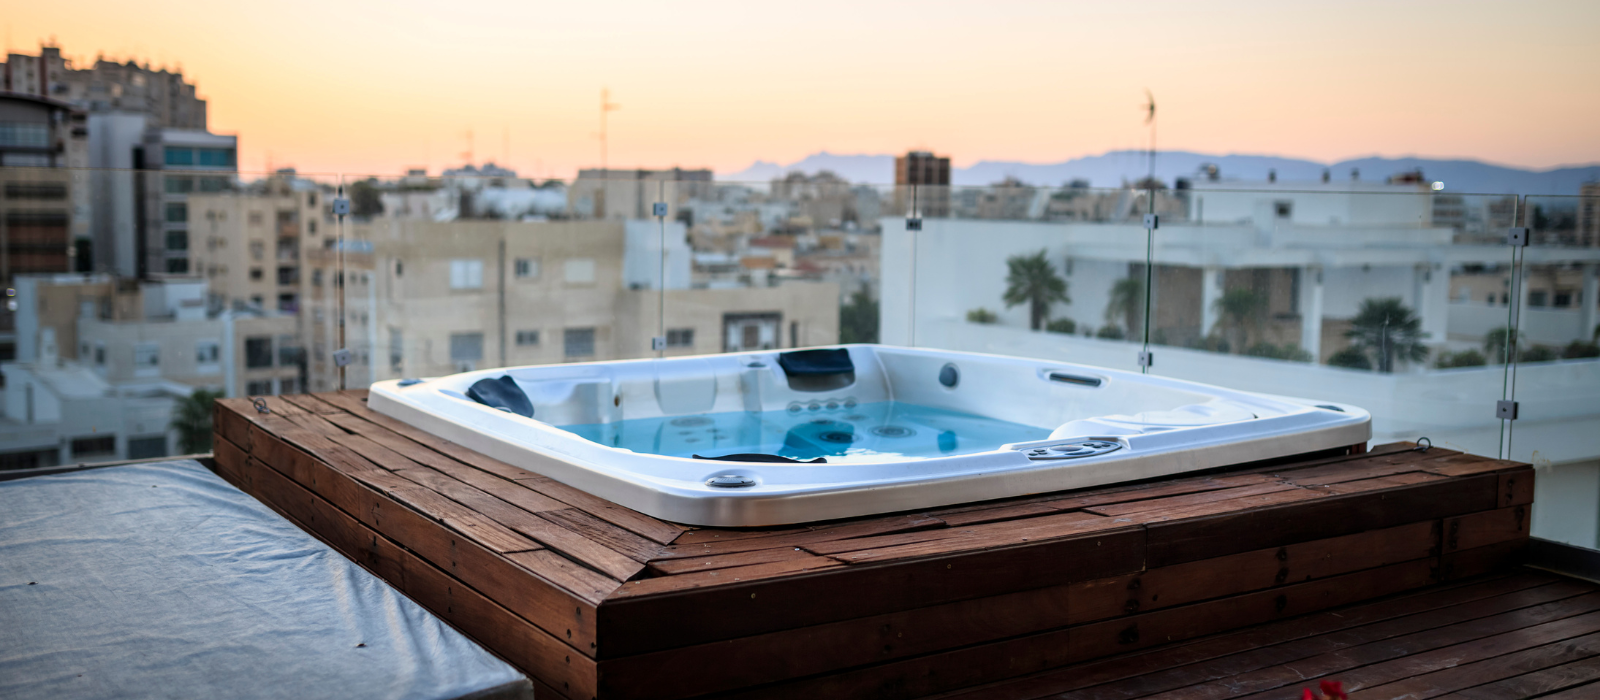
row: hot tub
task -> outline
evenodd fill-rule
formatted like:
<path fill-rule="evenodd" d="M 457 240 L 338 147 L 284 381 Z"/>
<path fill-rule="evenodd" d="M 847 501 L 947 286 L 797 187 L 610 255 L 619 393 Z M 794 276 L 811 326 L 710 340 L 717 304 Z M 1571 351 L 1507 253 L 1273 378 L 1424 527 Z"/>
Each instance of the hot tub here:
<path fill-rule="evenodd" d="M 703 526 L 763 526 L 825 520 L 1096 486 L 1363 444 L 1370 438 L 1370 415 L 1354 406 L 1248 393 L 1171 379 L 1053 361 L 873 345 L 851 345 L 832 348 L 493 369 L 424 380 L 390 380 L 371 386 L 369 407 L 466 447 L 668 521 Z"/>

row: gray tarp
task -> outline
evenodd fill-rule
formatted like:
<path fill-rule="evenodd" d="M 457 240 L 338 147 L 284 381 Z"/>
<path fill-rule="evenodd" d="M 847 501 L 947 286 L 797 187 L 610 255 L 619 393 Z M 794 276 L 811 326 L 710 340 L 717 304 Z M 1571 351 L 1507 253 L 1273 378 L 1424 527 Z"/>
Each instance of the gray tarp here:
<path fill-rule="evenodd" d="M 0 482 L 0 698 L 445 698 L 532 695 L 528 681 L 516 671 L 387 585 L 191 460 L 115 467 Z"/>

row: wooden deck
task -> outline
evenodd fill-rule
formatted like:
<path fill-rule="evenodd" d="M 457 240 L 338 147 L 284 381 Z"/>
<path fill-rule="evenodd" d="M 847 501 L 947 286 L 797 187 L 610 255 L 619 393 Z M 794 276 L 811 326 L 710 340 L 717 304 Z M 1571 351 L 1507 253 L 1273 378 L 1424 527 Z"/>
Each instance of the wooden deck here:
<path fill-rule="evenodd" d="M 1184 697 L 1241 697 L 1216 675 L 1152 691 L 1115 690 L 1144 677 L 1245 654 L 1271 669 L 1302 657 L 1269 655 L 1255 648 L 1314 648 L 1299 639 L 1354 639 L 1345 627 L 1306 627 L 1302 638 L 1280 625 L 1281 637 L 1250 637 L 1256 630 L 1207 637 L 1412 591 L 1426 592 L 1378 604 L 1397 620 L 1423 601 L 1540 577 L 1521 575 L 1459 585 L 1460 580 L 1513 568 L 1526 542 L 1534 473 L 1525 465 L 1406 444 L 1288 464 L 1250 466 L 1206 475 L 795 527 L 748 530 L 698 529 L 660 521 L 439 439 L 366 409 L 363 391 L 267 398 L 268 414 L 241 399 L 218 402 L 216 459 L 221 475 L 277 509 L 533 676 L 550 693 L 572 698 L 821 697 L 912 698 L 975 688 L 974 697 L 1139 697 L 1171 690 Z M 1104 663 L 1135 672 L 1094 676 Z M 1312 615 L 1326 626 L 1345 617 Z"/>

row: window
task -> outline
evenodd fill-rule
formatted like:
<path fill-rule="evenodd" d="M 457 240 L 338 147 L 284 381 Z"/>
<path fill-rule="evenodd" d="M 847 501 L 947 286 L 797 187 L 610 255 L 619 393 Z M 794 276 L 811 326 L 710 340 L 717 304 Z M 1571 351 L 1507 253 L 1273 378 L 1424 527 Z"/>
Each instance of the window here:
<path fill-rule="evenodd" d="M 186 274 L 189 270 L 189 260 L 185 257 L 178 257 L 176 258 L 168 258 L 166 261 L 166 272 L 170 274 Z"/>
<path fill-rule="evenodd" d="M 483 261 L 474 259 L 456 259 L 450 261 L 450 289 L 482 289 L 482 283 Z"/>
<path fill-rule="evenodd" d="M 202 365 L 219 363 L 220 357 L 220 343 L 215 340 L 202 340 L 196 342 L 195 357 L 196 363 Z"/>
<path fill-rule="evenodd" d="M 299 268 L 292 266 L 281 266 L 277 268 L 277 283 L 280 285 L 293 285 L 298 283 L 299 279 Z"/>
<path fill-rule="evenodd" d="M 133 460 L 159 458 L 169 454 L 166 435 L 154 435 L 143 437 L 130 437 L 128 441 L 128 451 L 127 458 Z"/>
<path fill-rule="evenodd" d="M 13 182 L 5 184 L 5 200 L 64 200 L 68 197 L 66 184 L 44 182 Z"/>
<path fill-rule="evenodd" d="M 668 347 L 692 347 L 694 343 L 694 328 L 683 328 L 681 329 L 668 329 L 666 333 L 666 342 Z"/>
<path fill-rule="evenodd" d="M 140 370 L 159 369 L 160 365 L 160 349 L 158 344 L 152 343 L 141 343 L 134 346 L 134 366 L 136 373 Z"/>
<path fill-rule="evenodd" d="M 290 394 L 299 393 L 297 378 L 279 378 L 279 392 L 283 394 Z"/>
<path fill-rule="evenodd" d="M 170 202 L 165 205 L 165 221 L 171 223 L 183 223 L 188 221 L 188 211 L 186 203 L 178 202 Z"/>
<path fill-rule="evenodd" d="M 396 278 L 403 276 L 403 261 L 396 259 L 394 269 Z"/>
<path fill-rule="evenodd" d="M 566 283 L 577 284 L 586 284 L 595 282 L 595 260 L 588 258 L 578 258 L 564 261 L 564 275 Z"/>
<path fill-rule="evenodd" d="M 298 312 L 298 298 L 296 294 L 291 293 L 279 294 L 277 305 L 278 311 L 288 314 L 294 314 Z"/>
<path fill-rule="evenodd" d="M 483 333 L 457 333 L 450 336 L 450 360 L 455 363 L 475 363 L 482 360 L 483 354 Z"/>
<path fill-rule="evenodd" d="M 251 305 L 256 308 L 259 309 L 263 308 L 264 302 L 264 296 L 257 294 L 259 295 L 251 295 L 250 300 Z"/>
<path fill-rule="evenodd" d="M 203 177 L 198 179 L 198 191 L 205 193 L 210 193 L 223 192 L 229 190 L 229 182 L 226 178 L 212 177 Z"/>
<path fill-rule="evenodd" d="M 564 330 L 564 353 L 566 357 L 589 357 L 595 355 L 595 328 L 569 328 Z"/>
<path fill-rule="evenodd" d="M 258 261 L 262 260 L 264 256 L 264 241 L 260 240 L 253 240 L 249 242 L 249 251 L 252 259 Z"/>
<path fill-rule="evenodd" d="M 539 344 L 539 331 L 535 330 L 524 330 L 522 331 L 517 331 L 515 335 L 515 343 L 519 346 L 535 346 Z"/>
<path fill-rule="evenodd" d="M 72 439 L 71 446 L 72 458 L 79 459 L 90 456 L 98 457 L 115 456 L 115 435 L 102 436 L 82 437 Z"/>
<path fill-rule="evenodd" d="M 194 191 L 194 179 L 186 177 L 168 176 L 165 179 L 165 192 L 169 194 L 185 194 Z"/>
<path fill-rule="evenodd" d="M 246 337 L 245 344 L 246 368 L 268 368 L 272 366 L 273 359 L 272 346 L 272 338 L 267 336 Z M 264 392 L 251 392 L 255 394 Z"/>
<path fill-rule="evenodd" d="M 251 267 L 249 273 L 249 278 L 253 281 L 260 281 L 263 279 L 264 275 L 262 268 L 258 267 Z"/>
<path fill-rule="evenodd" d="M 262 212 L 256 211 L 248 213 L 248 221 L 251 226 L 261 226 L 264 222 L 264 216 Z"/>
<path fill-rule="evenodd" d="M 1292 218 L 1293 201 L 1278 201 L 1274 203 L 1274 209 L 1275 217 L 1279 219 L 1287 219 Z"/>
<path fill-rule="evenodd" d="M 390 337 L 389 356 L 391 371 L 397 374 L 402 371 L 403 361 L 403 353 L 404 347 L 402 330 L 391 326 L 390 330 Z"/>
<path fill-rule="evenodd" d="M 233 167 L 235 163 L 235 152 L 231 149 L 205 148 L 196 148 L 194 152 L 194 165 L 210 167 Z"/>
<path fill-rule="evenodd" d="M 194 149 L 186 148 L 166 148 L 164 152 L 164 165 L 175 166 L 195 165 L 195 156 Z"/>
<path fill-rule="evenodd" d="M 314 268 L 312 272 L 312 282 L 313 286 L 320 287 L 323 285 L 323 269 L 319 268 Z"/>
<path fill-rule="evenodd" d="M 246 394 L 251 396 L 270 395 L 274 393 L 272 380 L 258 380 L 254 381 L 250 381 L 246 383 Z"/>
<path fill-rule="evenodd" d="M 1557 290 L 1553 296 L 1553 306 L 1559 308 L 1566 308 L 1573 306 L 1573 293 L 1569 290 Z"/>
<path fill-rule="evenodd" d="M 38 123 L 0 122 L 0 146 L 46 148 L 50 146 L 49 128 L 47 124 Z"/>
<path fill-rule="evenodd" d="M 97 343 L 97 344 L 94 350 L 94 361 L 97 366 L 104 366 L 106 363 L 106 346 L 102 343 Z"/>
<path fill-rule="evenodd" d="M 1549 292 L 1542 290 L 1537 291 L 1530 291 L 1528 298 L 1529 306 L 1536 307 L 1544 307 L 1549 305 L 1548 302 Z"/>
<path fill-rule="evenodd" d="M 307 226 L 308 235 L 316 235 L 317 229 L 316 221 L 308 221 Z"/>
<path fill-rule="evenodd" d="M 539 275 L 540 271 L 539 261 L 535 259 L 519 258 L 514 261 L 514 274 L 517 279 L 537 279 Z"/>
<path fill-rule="evenodd" d="M 168 231 L 165 236 L 166 242 L 166 249 L 170 251 L 187 251 L 189 246 L 189 238 L 186 231 Z"/>

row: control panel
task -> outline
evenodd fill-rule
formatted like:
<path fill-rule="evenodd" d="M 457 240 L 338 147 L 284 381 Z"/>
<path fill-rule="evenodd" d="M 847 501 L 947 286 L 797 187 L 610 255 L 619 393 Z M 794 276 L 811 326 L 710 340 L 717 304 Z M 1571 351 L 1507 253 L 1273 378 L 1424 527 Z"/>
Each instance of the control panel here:
<path fill-rule="evenodd" d="M 1023 452 L 1030 460 L 1054 460 L 1090 457 L 1108 453 L 1121 449 L 1123 445 L 1115 440 L 1088 438 L 1041 446 L 1026 448 Z"/>

